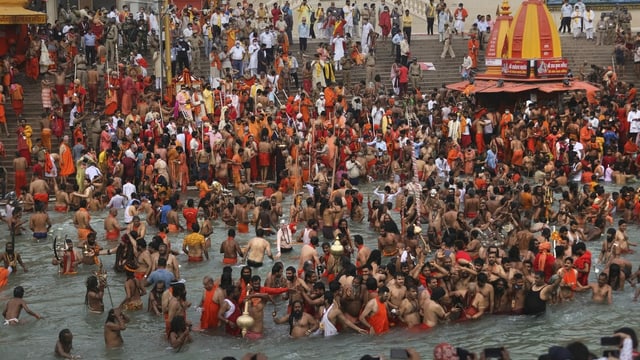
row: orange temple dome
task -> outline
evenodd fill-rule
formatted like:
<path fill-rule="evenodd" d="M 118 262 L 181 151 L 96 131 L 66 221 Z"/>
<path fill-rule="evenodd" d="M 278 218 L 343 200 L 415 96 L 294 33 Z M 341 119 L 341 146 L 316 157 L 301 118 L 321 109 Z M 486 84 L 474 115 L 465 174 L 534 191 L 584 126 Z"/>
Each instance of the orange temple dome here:
<path fill-rule="evenodd" d="M 550 13 L 543 0 L 525 0 L 514 17 L 508 32 L 508 37 L 511 41 L 506 58 L 519 59 L 562 58 L 562 52 L 560 39 L 556 25 Z"/>

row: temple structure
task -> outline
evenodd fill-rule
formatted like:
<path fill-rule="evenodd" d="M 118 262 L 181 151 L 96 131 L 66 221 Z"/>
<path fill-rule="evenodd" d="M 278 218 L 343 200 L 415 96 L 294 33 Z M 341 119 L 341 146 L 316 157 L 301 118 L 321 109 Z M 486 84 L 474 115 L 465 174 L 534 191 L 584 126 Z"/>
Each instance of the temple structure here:
<path fill-rule="evenodd" d="M 26 9 L 27 4 L 27 0 L 0 0 L 0 56 L 10 55 L 12 57 L 19 57 L 24 55 L 29 45 L 27 24 L 45 24 L 47 21 L 47 14 Z"/>
<path fill-rule="evenodd" d="M 513 18 L 508 0 L 503 0 L 498 17 L 488 39 L 485 56 L 486 72 L 476 75 L 475 78 L 448 86 L 449 88 L 469 93 L 527 93 L 537 92 L 550 93 L 577 90 L 594 91 L 598 89 L 589 83 L 568 79 L 568 60 L 562 56 L 561 42 L 557 27 L 546 5 L 544 0 L 524 0 Z"/>

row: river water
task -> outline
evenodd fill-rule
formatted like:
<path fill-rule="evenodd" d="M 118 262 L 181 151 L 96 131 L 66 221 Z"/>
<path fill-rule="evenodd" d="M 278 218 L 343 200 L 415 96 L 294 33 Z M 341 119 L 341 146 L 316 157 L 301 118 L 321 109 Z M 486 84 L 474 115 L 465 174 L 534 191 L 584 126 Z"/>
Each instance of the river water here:
<path fill-rule="evenodd" d="M 584 342 L 593 353 L 600 354 L 599 338 L 622 326 L 636 326 L 640 318 L 639 303 L 632 302 L 633 289 L 627 286 L 624 291 L 614 293 L 614 302 L 612 306 L 591 304 L 589 293 L 578 294 L 575 301 L 549 307 L 546 315 L 535 318 L 524 316 L 486 316 L 481 320 L 472 322 L 445 324 L 425 333 L 408 333 L 401 329 L 394 329 L 387 335 L 376 337 L 348 334 L 328 338 L 288 339 L 288 325 L 275 325 L 268 315 L 265 320 L 265 338 L 256 342 L 193 332 L 193 342 L 177 353 L 167 349 L 167 343 L 164 338 L 164 322 L 144 311 L 129 313 L 131 321 L 123 334 L 125 346 L 118 350 L 105 350 L 102 330 L 106 315 L 89 314 L 84 308 L 85 280 L 95 269 L 81 266 L 78 275 L 61 277 L 57 273 L 57 268 L 51 264 L 53 235 L 77 238 L 70 214 L 51 213 L 54 224 L 49 241 L 33 242 L 28 234 L 16 237 L 16 250 L 20 252 L 29 270 L 12 275 L 8 285 L 0 290 L 0 305 L 4 307 L 16 285 L 25 287 L 25 299 L 31 308 L 46 318 L 38 321 L 23 312 L 21 318 L 22 326 L 0 326 L 0 359 L 51 359 L 59 330 L 69 328 L 74 334 L 74 352 L 86 359 L 150 359 L 170 357 L 176 359 L 220 359 L 225 356 L 240 356 L 246 352 L 264 352 L 271 359 L 358 359 L 364 354 L 388 356 L 392 347 L 413 347 L 423 354 L 423 359 L 431 358 L 434 345 L 445 341 L 477 353 L 486 347 L 507 346 L 513 359 L 535 359 L 553 345 L 579 340 Z M 194 264 L 186 263 L 186 255 L 180 255 L 181 275 L 187 282 L 188 300 L 197 305 L 202 295 L 202 277 L 208 274 L 218 279 L 222 271 L 221 255 L 212 250 L 212 261 Z M 114 303 L 119 304 L 124 297 L 123 276 L 112 272 L 114 256 L 102 256 L 109 273 L 109 289 Z M 351 223 L 352 234 L 362 234 L 370 247 L 376 247 L 376 237 L 366 223 L 360 224 Z M 99 244 L 106 246 L 102 221 L 107 213 L 92 214 L 92 225 L 98 232 Z M 212 249 L 216 250 L 226 237 L 226 228 L 217 220 L 212 238 Z M 282 259 L 286 266 L 292 265 L 297 267 L 299 247 L 291 254 L 285 254 Z M 11 241 L 6 225 L 0 227 L 0 249 L 4 250 L 5 240 Z M 169 234 L 174 249 L 180 249 L 184 234 Z M 264 267 L 254 272 L 265 279 L 273 263 L 267 258 Z M 637 225 L 630 225 L 628 231 L 633 242 L 640 243 Z M 588 243 L 595 262 L 599 253 L 600 243 Z M 195 323 L 199 322 L 199 315 L 192 306 L 187 317 Z M 636 269 L 640 261 L 638 253 L 627 256 Z M 242 246 L 249 240 L 250 235 L 236 237 Z M 286 217 L 291 199 L 289 195 L 283 208 Z M 373 190 L 370 184 L 360 187 L 365 194 Z M 104 302 L 107 310 L 112 305 L 106 292 Z M 278 308 L 280 315 L 286 311 L 286 305 L 280 302 Z M 196 193 L 190 192 L 180 200 L 186 201 L 187 197 L 197 197 Z M 239 278 L 240 266 L 235 266 L 233 276 Z M 265 314 L 271 314 L 272 305 L 268 305 Z M 592 270 L 590 281 L 596 281 Z M 143 300 L 146 308 L 146 295 Z"/>

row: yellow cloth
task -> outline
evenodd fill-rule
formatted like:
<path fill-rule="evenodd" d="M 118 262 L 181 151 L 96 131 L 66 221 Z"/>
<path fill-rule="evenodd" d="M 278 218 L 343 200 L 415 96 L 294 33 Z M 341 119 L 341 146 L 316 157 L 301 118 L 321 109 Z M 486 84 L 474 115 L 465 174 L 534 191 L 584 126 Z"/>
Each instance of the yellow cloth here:
<path fill-rule="evenodd" d="M 202 235 L 198 233 L 192 233 L 184 237 L 183 244 L 183 246 L 186 247 L 190 248 L 195 247 L 199 245 L 204 249 L 205 247 L 205 237 Z"/>
<path fill-rule="evenodd" d="M 411 27 L 412 23 L 412 16 L 410 15 L 407 16 L 405 15 L 402 16 L 402 21 L 403 27 Z"/>

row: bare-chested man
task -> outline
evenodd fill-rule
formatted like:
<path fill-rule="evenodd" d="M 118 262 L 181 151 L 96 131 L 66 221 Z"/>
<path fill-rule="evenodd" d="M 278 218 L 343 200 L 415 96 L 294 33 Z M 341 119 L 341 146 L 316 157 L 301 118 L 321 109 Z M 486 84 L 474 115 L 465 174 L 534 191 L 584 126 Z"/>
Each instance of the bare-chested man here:
<path fill-rule="evenodd" d="M 461 316 L 465 319 L 479 319 L 485 312 L 489 311 L 488 300 L 478 291 L 477 284 L 471 281 L 464 290 L 458 290 L 451 293 L 452 296 L 456 295 L 461 296 L 463 300 L 462 303 L 464 308 L 462 309 L 463 313 Z"/>
<path fill-rule="evenodd" d="M 38 177 L 32 180 L 29 186 L 29 192 L 33 197 L 35 201 L 39 201 L 45 204 L 45 210 L 48 203 L 49 197 L 49 186 L 47 182 L 42 178 L 42 174 L 38 174 Z"/>
<path fill-rule="evenodd" d="M 54 177 L 54 189 L 56 197 L 54 207 L 54 211 L 66 213 L 68 211 L 71 200 L 69 194 L 66 190 L 63 184 L 63 187 L 58 186 L 57 182 Z"/>
<path fill-rule="evenodd" d="M 252 291 L 245 300 L 249 302 L 249 314 L 254 320 L 253 326 L 248 329 L 246 336 L 249 339 L 254 340 L 262 338 L 264 327 L 264 310 L 267 301 L 273 301 L 270 295 L 278 295 L 290 291 L 286 288 L 277 288 L 261 287 L 261 278 L 256 275 L 251 277 L 250 291 Z M 274 312 L 276 316 L 278 315 Z"/>
<path fill-rule="evenodd" d="M 13 165 L 15 173 L 15 187 L 16 195 L 20 196 L 22 190 L 21 187 L 27 185 L 27 178 L 26 171 L 28 167 L 28 163 L 25 157 L 21 156 L 19 152 L 17 152 L 15 157 L 13 161 Z"/>
<path fill-rule="evenodd" d="M 104 334 L 105 346 L 110 349 L 122 347 L 123 343 L 123 339 L 121 335 L 121 331 L 126 329 L 126 324 L 129 322 L 129 318 L 118 308 L 109 310 L 108 316 L 106 322 L 104 326 Z"/>
<path fill-rule="evenodd" d="M 146 241 L 139 237 L 136 241 L 136 255 L 138 267 L 136 270 L 135 276 L 141 286 L 143 283 L 143 279 L 147 278 L 151 272 L 153 262 L 152 261 L 151 253 L 148 249 Z"/>
<path fill-rule="evenodd" d="M 406 326 L 410 328 L 419 325 L 421 322 L 419 301 L 418 300 L 418 295 L 417 288 L 413 285 L 409 285 L 406 290 L 406 296 L 403 300 L 397 312 L 398 316 Z"/>
<path fill-rule="evenodd" d="M 136 216 L 133 216 L 132 222 L 127 225 L 126 231 L 129 233 L 132 231 L 136 231 L 140 238 L 144 238 L 146 234 L 146 224 L 142 222 L 141 222 L 140 218 L 137 214 Z"/>
<path fill-rule="evenodd" d="M 424 331 L 435 327 L 440 322 L 447 320 L 451 314 L 450 312 L 446 312 L 442 305 L 440 304 L 447 292 L 441 287 L 436 287 L 432 289 L 431 296 L 424 299 L 421 303 L 421 310 L 423 314 L 423 320 L 420 326 Z"/>
<path fill-rule="evenodd" d="M 9 300 L 5 306 L 3 313 L 4 320 L 4 325 L 15 325 L 19 324 L 19 318 L 20 314 L 23 309 L 30 315 L 39 320 L 43 318 L 40 315 L 30 310 L 23 298 L 24 294 L 24 287 L 18 286 L 14 288 L 13 294 L 13 298 Z"/>
<path fill-rule="evenodd" d="M 608 282 L 608 275 L 605 273 L 600 273 L 596 283 L 591 283 L 586 286 L 580 287 L 575 291 L 581 291 L 592 290 L 592 300 L 596 303 L 612 305 L 612 289 Z"/>
<path fill-rule="evenodd" d="M 29 227 L 33 233 L 33 239 L 39 241 L 47 238 L 49 229 L 51 228 L 52 224 L 48 215 L 45 209 L 45 204 L 40 202 L 36 202 L 35 207 L 35 212 L 31 216 L 29 222 Z"/>
<path fill-rule="evenodd" d="M 353 279 L 350 287 L 343 287 L 342 295 L 340 299 L 341 301 L 341 307 L 344 308 L 344 314 L 351 322 L 357 322 L 361 311 L 363 307 L 369 300 L 366 286 L 364 283 L 365 279 L 361 276 L 357 276 Z M 363 273 L 369 270 L 365 267 L 363 269 Z"/>
<path fill-rule="evenodd" d="M 239 245 L 235 239 L 236 233 L 234 229 L 229 229 L 227 239 L 221 243 L 220 247 L 220 251 L 223 255 L 223 264 L 228 265 L 235 265 L 238 261 L 238 257 L 245 257 Z"/>
<path fill-rule="evenodd" d="M 247 265 L 254 267 L 262 267 L 265 253 L 269 258 L 273 260 L 274 258 L 271 251 L 269 242 L 263 238 L 263 230 L 259 227 L 256 231 L 256 237 L 252 238 L 247 245 L 246 255 Z"/>
<path fill-rule="evenodd" d="M 389 288 L 390 292 L 390 296 L 388 301 L 387 306 L 393 315 L 397 315 L 397 313 L 405 297 L 407 289 L 405 285 L 405 276 L 402 272 L 397 272 L 395 278 L 387 284 Z"/>
<path fill-rule="evenodd" d="M 398 247 L 396 235 L 392 233 L 388 233 L 385 228 L 381 228 L 379 232 L 378 243 L 378 249 L 381 251 L 383 256 L 388 257 L 395 256 L 398 252 Z"/>
<path fill-rule="evenodd" d="M 348 327 L 361 334 L 367 334 L 367 331 L 359 327 L 344 314 L 341 308 L 341 305 L 337 298 L 335 298 L 331 292 L 325 292 L 324 297 L 324 312 L 320 321 L 322 332 L 325 337 L 333 336 L 338 334 L 338 325 L 342 325 L 342 328 Z"/>
<path fill-rule="evenodd" d="M 627 253 L 631 252 L 630 246 L 636 246 L 636 244 L 629 241 L 629 238 L 626 232 L 627 227 L 627 223 L 624 219 L 620 219 L 618 223 L 618 229 L 616 232 L 614 239 L 614 243 L 618 245 L 620 253 Z"/>
<path fill-rule="evenodd" d="M 317 236 L 315 236 L 310 239 L 310 243 L 303 245 L 300 251 L 300 257 L 298 266 L 299 272 L 303 268 L 305 263 L 308 261 L 312 262 L 314 270 L 320 263 L 320 259 L 317 252 L 316 248 L 319 244 L 319 240 Z"/>
<path fill-rule="evenodd" d="M 162 258 L 166 259 L 166 269 L 172 273 L 176 279 L 180 279 L 180 270 L 179 263 L 175 255 L 170 252 L 166 244 L 163 242 L 158 245 L 158 251 L 152 254 L 152 260 L 153 266 L 152 271 L 156 269 L 158 265 L 158 259 Z"/>
<path fill-rule="evenodd" d="M 316 332 L 319 327 L 319 323 L 309 314 L 303 311 L 303 302 L 300 300 L 295 300 L 292 305 L 292 309 L 291 313 L 282 317 L 278 318 L 274 316 L 274 322 L 277 324 L 289 324 L 290 327 L 289 332 L 290 337 L 295 338 L 307 337 Z"/>
<path fill-rule="evenodd" d="M 364 240 L 362 236 L 358 234 L 359 235 L 354 235 L 354 239 L 355 245 L 357 249 L 356 266 L 359 270 L 364 264 L 366 264 L 369 257 L 371 253 L 371 249 L 364 244 Z"/>
<path fill-rule="evenodd" d="M 241 197 L 238 204 L 235 205 L 234 213 L 234 217 L 237 222 L 238 233 L 249 233 L 249 218 L 247 206 L 247 200 L 245 197 Z"/>
<path fill-rule="evenodd" d="M 106 240 L 115 241 L 120 240 L 120 234 L 125 228 L 121 227 L 117 219 L 118 211 L 116 208 L 112 208 L 109 210 L 109 214 L 104 220 L 104 227 L 106 234 Z"/>
<path fill-rule="evenodd" d="M 73 222 L 77 229 L 78 236 L 78 240 L 82 241 L 87 240 L 88 234 L 97 232 L 91 227 L 90 223 L 91 217 L 89 213 L 86 208 L 87 206 L 87 199 L 80 199 L 80 207 L 75 213 L 73 218 Z"/>

